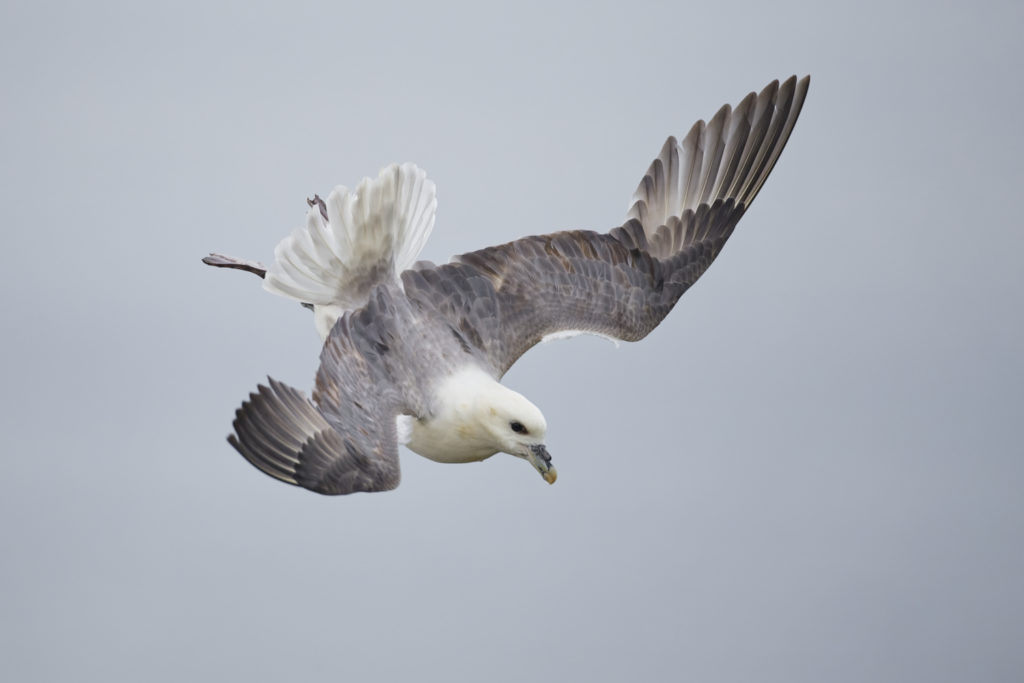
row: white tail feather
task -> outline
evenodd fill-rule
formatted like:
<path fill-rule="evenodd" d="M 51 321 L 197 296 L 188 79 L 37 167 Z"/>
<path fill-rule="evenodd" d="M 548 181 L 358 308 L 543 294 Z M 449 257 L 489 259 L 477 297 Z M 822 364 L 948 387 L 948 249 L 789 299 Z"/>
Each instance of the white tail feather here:
<path fill-rule="evenodd" d="M 413 264 L 433 229 L 436 207 L 436 188 L 423 171 L 410 163 L 385 167 L 375 179 L 364 178 L 353 192 L 342 186 L 335 187 L 324 203 L 327 218 L 322 217 L 320 203 L 314 203 L 307 214 L 305 226 L 297 229 L 276 246 L 274 262 L 267 271 L 264 286 L 268 291 L 303 302 L 313 304 L 325 314 L 317 317 L 317 327 L 330 326 L 340 313 L 364 305 L 373 287 L 388 280 L 397 280 L 398 274 Z"/>

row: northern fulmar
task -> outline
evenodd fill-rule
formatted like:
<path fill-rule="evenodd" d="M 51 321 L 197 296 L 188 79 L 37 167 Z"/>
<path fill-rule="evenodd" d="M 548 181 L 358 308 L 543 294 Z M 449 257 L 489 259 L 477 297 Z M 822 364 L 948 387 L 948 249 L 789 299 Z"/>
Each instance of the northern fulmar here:
<path fill-rule="evenodd" d="M 654 329 L 717 256 L 776 163 L 798 118 L 810 81 L 793 77 L 748 94 L 735 108 L 725 104 L 708 122 L 698 121 L 681 142 L 670 136 L 636 189 L 624 223 L 606 233 L 574 230 L 531 236 L 458 256 L 441 266 L 415 261 L 433 227 L 436 207 L 435 186 L 418 167 L 408 163 L 388 166 L 374 179 L 365 179 L 353 190 L 338 186 L 325 198 L 311 198 L 305 224 L 277 245 L 271 266 L 212 253 L 202 260 L 209 265 L 247 270 L 264 278 L 264 288 L 310 307 L 324 343 L 311 401 L 300 391 L 275 380 L 260 386 L 237 410 L 229 443 L 253 465 L 271 477 L 327 495 L 395 489 L 400 479 L 398 444 L 434 461 L 454 463 L 481 461 L 501 451 L 526 460 L 551 484 L 557 475 L 545 445 L 546 422 L 540 410 L 522 395 L 500 384 L 501 377 L 526 350 L 547 339 L 590 333 L 627 341 L 639 341 Z"/>

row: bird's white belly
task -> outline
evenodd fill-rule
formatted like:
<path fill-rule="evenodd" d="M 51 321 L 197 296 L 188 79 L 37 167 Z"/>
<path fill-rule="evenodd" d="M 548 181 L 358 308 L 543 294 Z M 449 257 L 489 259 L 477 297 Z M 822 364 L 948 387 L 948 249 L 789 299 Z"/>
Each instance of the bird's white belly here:
<path fill-rule="evenodd" d="M 411 450 L 422 456 L 437 462 L 450 463 L 462 463 L 480 461 L 494 455 L 497 451 L 466 425 L 450 424 L 440 419 L 424 422 L 410 416 L 399 416 L 398 421 L 399 440 Z"/>

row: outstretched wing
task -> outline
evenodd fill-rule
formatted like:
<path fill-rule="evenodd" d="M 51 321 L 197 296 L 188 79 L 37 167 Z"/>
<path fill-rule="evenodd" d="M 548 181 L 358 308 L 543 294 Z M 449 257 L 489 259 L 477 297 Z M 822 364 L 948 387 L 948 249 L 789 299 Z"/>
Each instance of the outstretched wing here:
<path fill-rule="evenodd" d="M 403 310 L 396 311 L 390 289 L 382 286 L 364 309 L 343 315 L 324 344 L 312 402 L 297 390 L 271 379 L 269 387 L 262 386 L 238 409 L 234 423 L 235 433 L 227 439 L 252 465 L 276 479 L 324 494 L 382 491 L 395 488 L 400 482 L 396 416 L 419 402 L 417 387 L 403 386 L 403 376 L 413 376 L 404 366 L 402 343 Z"/>
<path fill-rule="evenodd" d="M 495 374 L 501 376 L 523 353 L 549 335 L 561 332 L 592 332 L 630 341 L 641 339 L 659 324 L 680 297 L 710 266 L 772 169 L 788 139 L 806 95 L 810 79 L 792 77 L 780 85 L 776 80 L 758 94 L 751 93 L 734 109 L 726 104 L 707 124 L 699 120 L 681 143 L 670 137 L 638 187 L 626 224 L 606 234 L 584 231 L 570 231 L 527 238 L 455 257 L 450 264 L 407 271 L 402 276 L 407 296 L 420 306 L 437 310 L 470 342 L 483 351 Z"/>

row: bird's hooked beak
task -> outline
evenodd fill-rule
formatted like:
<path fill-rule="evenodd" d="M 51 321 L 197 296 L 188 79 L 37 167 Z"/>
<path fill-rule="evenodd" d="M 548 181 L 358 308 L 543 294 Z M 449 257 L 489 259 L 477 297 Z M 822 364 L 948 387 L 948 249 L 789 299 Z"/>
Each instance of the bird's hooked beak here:
<path fill-rule="evenodd" d="M 557 471 L 551 463 L 551 457 L 543 443 L 529 446 L 526 458 L 535 468 L 540 473 L 547 483 L 552 484 L 556 481 L 557 475 Z"/>

